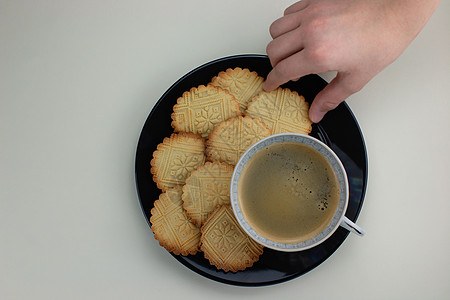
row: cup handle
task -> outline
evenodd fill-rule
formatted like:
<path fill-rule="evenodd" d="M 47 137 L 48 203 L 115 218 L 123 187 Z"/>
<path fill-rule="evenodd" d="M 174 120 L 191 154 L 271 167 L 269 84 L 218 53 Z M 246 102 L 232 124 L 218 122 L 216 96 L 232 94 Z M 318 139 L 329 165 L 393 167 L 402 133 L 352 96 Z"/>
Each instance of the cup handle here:
<path fill-rule="evenodd" d="M 349 231 L 354 233 L 360 236 L 364 236 L 365 235 L 365 231 L 360 227 L 346 217 L 344 216 L 341 222 L 340 226 L 341 226 Z"/>

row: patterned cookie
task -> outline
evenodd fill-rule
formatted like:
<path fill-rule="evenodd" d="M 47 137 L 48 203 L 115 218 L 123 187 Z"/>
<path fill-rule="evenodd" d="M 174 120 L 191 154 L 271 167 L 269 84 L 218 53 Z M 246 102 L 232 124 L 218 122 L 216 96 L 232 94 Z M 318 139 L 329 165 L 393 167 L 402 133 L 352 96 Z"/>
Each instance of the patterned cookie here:
<path fill-rule="evenodd" d="M 182 206 L 182 199 L 181 201 L 182 190 L 181 186 L 177 186 L 168 190 L 160 195 L 159 199 L 154 202 L 154 206 L 151 211 L 151 218 L 150 216 L 151 227 L 155 237 L 159 242 L 162 247 L 166 248 L 167 251 L 172 252 L 177 255 L 182 255 L 195 254 L 198 252 L 200 243 L 200 229 L 191 222 Z"/>
<path fill-rule="evenodd" d="M 182 97 L 178 98 L 173 108 L 172 119 L 172 126 L 175 132 L 190 132 L 202 135 L 202 137 L 207 137 L 215 125 L 231 117 L 242 115 L 238 104 L 233 95 L 221 88 L 210 85 L 207 86 L 201 85 L 196 88 L 192 88 L 188 91 L 183 93 Z"/>
<path fill-rule="evenodd" d="M 230 184 L 233 171 L 233 166 L 226 163 L 214 162 L 215 163 L 208 162 L 192 172 L 190 176 L 186 179 L 186 183 L 183 187 L 183 195 L 182 193 L 183 206 L 187 214 L 197 226 L 201 226 L 207 218 L 209 213 L 210 213 L 218 206 L 230 203 Z"/>
<path fill-rule="evenodd" d="M 205 258 L 213 265 L 222 270 L 235 272 L 240 271 L 252 266 L 258 260 L 263 251 L 263 246 L 257 243 L 248 236 L 240 227 L 234 215 L 230 205 L 224 205 L 217 208 L 209 217 L 205 223 L 201 228 L 201 244 L 200 248 L 204 253 Z"/>
<path fill-rule="evenodd" d="M 159 188 L 164 191 L 177 185 L 183 185 L 186 179 L 192 171 L 205 162 L 205 156 L 204 152 L 205 148 L 205 141 L 201 136 L 190 133 L 180 133 L 176 134 L 172 134 L 169 138 L 165 138 L 163 142 L 158 145 L 156 150 L 153 153 L 153 158 L 151 161 L 151 172 L 153 175 L 153 179 Z"/>
<path fill-rule="evenodd" d="M 235 117 L 221 123 L 215 127 L 206 144 L 206 155 L 208 160 L 213 161 L 220 161 L 235 165 L 241 156 L 251 145 L 265 137 L 271 135 L 271 131 L 259 120 L 247 116 L 245 117 Z"/>
<path fill-rule="evenodd" d="M 259 76 L 256 72 L 251 72 L 248 68 L 242 69 L 238 67 L 233 69 L 230 68 L 225 71 L 220 72 L 219 74 L 212 79 L 211 84 L 215 86 L 218 86 L 230 92 L 236 99 L 238 103 L 239 101 L 241 111 L 243 112 L 247 109 L 247 105 L 250 100 L 256 95 L 263 90 L 262 85 L 264 81 L 264 78 Z"/>
<path fill-rule="evenodd" d="M 265 123 L 271 130 L 273 134 L 288 132 L 300 133 L 307 134 L 311 132 L 312 128 L 312 123 L 309 118 L 309 105 L 301 95 L 294 91 L 287 89 L 279 88 L 270 92 L 262 92 L 253 98 L 249 104 L 245 114 L 254 118 L 257 118 Z"/>

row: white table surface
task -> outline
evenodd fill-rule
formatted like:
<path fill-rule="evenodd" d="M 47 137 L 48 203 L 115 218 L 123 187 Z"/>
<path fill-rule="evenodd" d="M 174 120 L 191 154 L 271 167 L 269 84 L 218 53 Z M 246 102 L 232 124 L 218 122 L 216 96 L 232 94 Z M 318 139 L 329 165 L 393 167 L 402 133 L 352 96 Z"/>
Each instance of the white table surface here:
<path fill-rule="evenodd" d="M 305 275 L 282 284 L 258 288 L 245 288 L 221 284 L 198 275 L 185 267 L 158 245 L 141 212 L 134 182 L 134 156 L 140 131 L 153 105 L 170 85 L 190 70 L 208 61 L 233 54 L 264 53 L 269 40 L 268 27 L 292 1 L 240 1 L 66 1 L 12 1 L 0 0 L 0 299 L 228 299 L 245 297 L 251 299 L 448 299 L 450 291 L 450 175 L 450 2 L 445 0 L 417 38 L 398 60 L 382 72 L 362 90 L 347 101 L 359 122 L 367 145 L 369 161 L 369 181 L 365 202 L 357 223 L 368 231 L 364 238 L 349 236 L 338 250 L 320 266 Z"/>

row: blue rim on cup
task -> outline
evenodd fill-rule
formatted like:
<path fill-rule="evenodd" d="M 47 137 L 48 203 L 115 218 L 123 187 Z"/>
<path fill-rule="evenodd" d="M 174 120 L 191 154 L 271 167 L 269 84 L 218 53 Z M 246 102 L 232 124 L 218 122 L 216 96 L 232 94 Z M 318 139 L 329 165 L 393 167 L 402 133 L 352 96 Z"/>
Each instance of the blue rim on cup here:
<path fill-rule="evenodd" d="M 323 242 L 328 238 L 341 226 L 354 233 L 361 236 L 365 234 L 364 230 L 345 217 L 349 196 L 349 190 L 348 181 L 344 166 L 338 157 L 327 145 L 315 138 L 308 135 L 293 133 L 282 133 L 269 136 L 253 144 L 240 158 L 235 167 L 231 181 L 230 190 L 230 199 L 232 208 L 238 222 L 242 228 L 252 239 L 266 247 L 276 250 L 290 252 L 305 250 L 318 245 Z M 239 204 L 238 193 L 238 185 L 240 176 L 246 164 L 255 153 L 269 145 L 281 142 L 296 142 L 311 146 L 322 154 L 326 158 L 333 168 L 338 180 L 340 188 L 340 197 L 338 206 L 336 211 L 327 227 L 321 232 L 312 238 L 305 241 L 293 244 L 276 242 L 262 236 L 256 232 L 246 220 Z"/>

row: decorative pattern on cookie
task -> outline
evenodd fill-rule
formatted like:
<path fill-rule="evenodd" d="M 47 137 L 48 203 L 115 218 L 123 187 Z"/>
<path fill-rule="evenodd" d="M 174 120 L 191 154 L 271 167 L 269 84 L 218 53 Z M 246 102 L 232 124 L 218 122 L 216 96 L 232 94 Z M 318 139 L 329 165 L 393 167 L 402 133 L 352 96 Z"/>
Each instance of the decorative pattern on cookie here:
<path fill-rule="evenodd" d="M 230 205 L 225 205 L 217 208 L 209 217 L 205 223 L 201 228 L 201 244 L 200 248 L 204 253 L 205 258 L 213 265 L 222 270 L 235 272 L 240 271 L 252 266 L 258 260 L 263 251 L 263 246 L 257 243 L 248 236 L 240 227 L 234 215 Z"/>
<path fill-rule="evenodd" d="M 150 220 L 151 224 L 151 228 L 154 233 L 155 238 L 159 241 L 160 245 L 168 251 L 178 255 L 183 255 L 196 254 L 199 249 L 201 232 L 199 228 L 193 224 L 186 214 L 182 206 L 182 199 L 181 201 L 182 190 L 181 186 L 177 186 L 168 190 L 160 195 L 159 199 L 154 202 L 154 206 L 151 211 L 151 215 Z"/>
<path fill-rule="evenodd" d="M 262 85 L 264 81 L 264 78 L 259 76 L 256 72 L 253 72 L 246 68 L 243 69 L 238 67 L 233 69 L 230 68 L 225 71 L 220 72 L 219 74 L 212 79 L 211 84 L 215 86 L 218 86 L 230 92 L 236 99 L 238 103 L 239 101 L 241 111 L 243 112 L 247 109 L 247 105 L 250 100 L 256 95 L 263 90 Z"/>
<path fill-rule="evenodd" d="M 151 172 L 153 175 L 153 179 L 159 188 L 164 191 L 177 185 L 183 185 L 186 179 L 190 174 L 194 170 L 205 162 L 205 156 L 204 152 L 205 148 L 205 141 L 201 136 L 191 133 L 180 133 L 176 134 L 172 134 L 170 138 L 166 138 L 157 146 L 157 150 L 153 151 L 153 158 L 151 161 Z"/>
<path fill-rule="evenodd" d="M 177 103 L 173 106 L 172 121 L 172 126 L 175 132 L 190 132 L 199 134 L 203 137 L 207 137 L 215 125 L 231 117 L 241 115 L 239 104 L 229 92 L 221 88 L 210 85 L 207 86 L 201 85 L 196 88 L 192 88 L 188 91 L 183 93 L 182 97 L 178 98 Z"/>
<path fill-rule="evenodd" d="M 311 132 L 312 128 L 312 123 L 309 118 L 309 105 L 305 100 L 305 98 L 296 92 L 286 88 L 285 89 L 279 88 L 270 92 L 264 91 L 255 96 L 249 104 L 245 114 L 254 118 L 257 118 L 265 123 L 272 132 L 274 134 L 288 132 L 300 133 L 307 134 Z"/>
<path fill-rule="evenodd" d="M 271 132 L 264 123 L 256 119 L 247 116 L 245 117 L 238 117 L 232 118 L 217 125 L 211 133 L 207 142 L 206 143 L 206 155 L 208 160 L 225 162 L 230 164 L 235 165 L 241 156 L 251 145 L 265 137 L 271 135 Z"/>
<path fill-rule="evenodd" d="M 210 213 L 218 206 L 230 203 L 230 184 L 233 171 L 233 166 L 226 163 L 214 162 L 215 163 L 207 162 L 204 165 L 193 171 L 190 176 L 186 179 L 186 183 L 183 187 L 183 195 L 182 193 L 183 206 L 188 216 L 192 219 L 193 223 L 200 227 L 207 218 L 209 213 Z"/>

